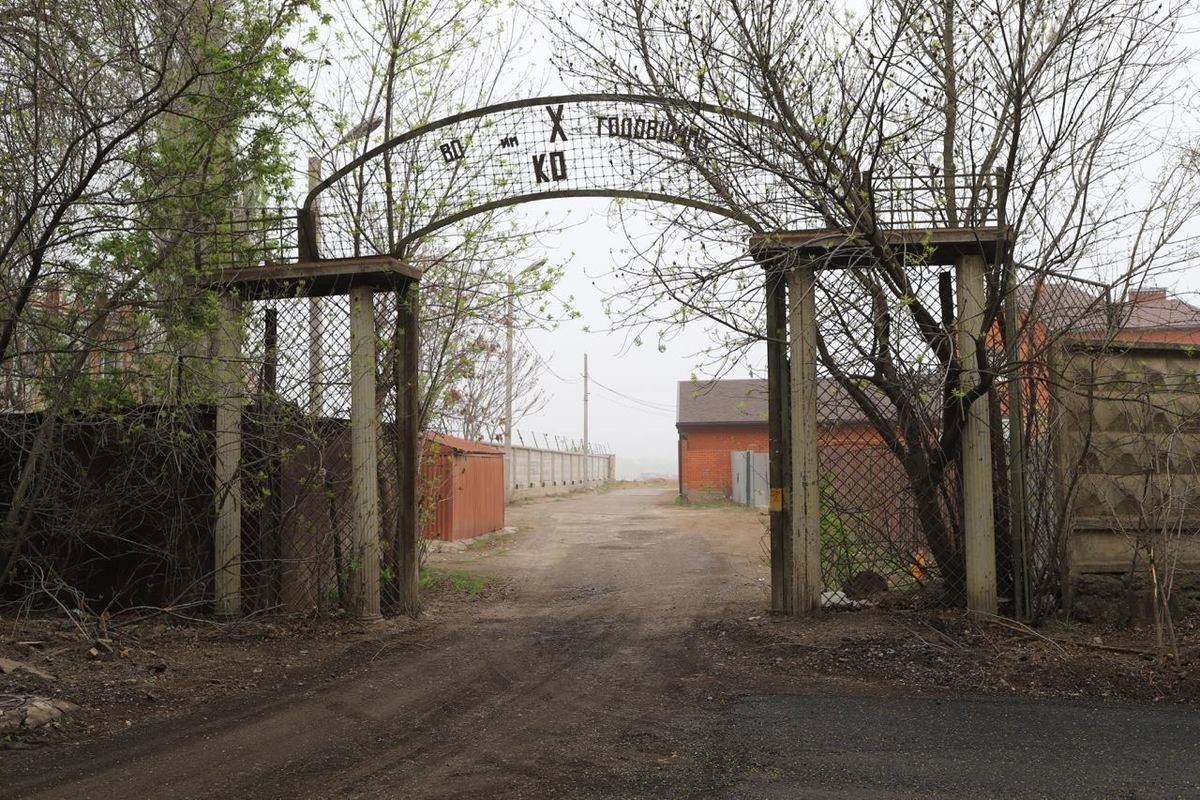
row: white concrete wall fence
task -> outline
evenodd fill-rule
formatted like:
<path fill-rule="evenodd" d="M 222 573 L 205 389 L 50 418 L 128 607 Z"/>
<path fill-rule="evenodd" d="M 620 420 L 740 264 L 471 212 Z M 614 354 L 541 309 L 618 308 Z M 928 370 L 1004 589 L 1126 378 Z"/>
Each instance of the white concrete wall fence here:
<path fill-rule="evenodd" d="M 505 463 L 506 501 L 560 494 L 602 486 L 615 480 L 616 455 L 601 455 L 518 446 L 506 448 Z"/>

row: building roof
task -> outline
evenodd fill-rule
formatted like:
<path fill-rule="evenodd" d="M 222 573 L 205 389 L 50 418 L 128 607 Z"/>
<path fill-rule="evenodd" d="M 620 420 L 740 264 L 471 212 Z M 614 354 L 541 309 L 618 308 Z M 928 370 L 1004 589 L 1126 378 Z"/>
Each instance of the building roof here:
<path fill-rule="evenodd" d="M 1064 332 L 1070 330 L 1092 330 L 1107 327 L 1106 309 L 1103 298 L 1084 289 L 1077 283 L 1061 280 L 1051 280 L 1022 284 L 1016 288 L 1016 300 L 1018 308 L 1053 332 Z"/>
<path fill-rule="evenodd" d="M 1077 283 L 1063 280 L 1047 280 L 1023 285 L 1017 288 L 1017 303 L 1025 311 L 1054 332 L 1107 330 L 1109 323 L 1104 299 L 1098 292 L 1092 293 Z M 1179 330 L 1200 328 L 1200 309 L 1160 289 L 1131 292 L 1128 298 L 1116 303 L 1114 321 L 1117 329 L 1135 331 L 1158 330 Z"/>
<path fill-rule="evenodd" d="M 677 425 L 735 425 L 766 424 L 768 417 L 768 389 L 766 379 L 731 379 L 704 382 L 682 381 L 678 382 Z M 867 422 L 859 406 L 833 378 L 818 377 L 818 422 L 826 424 L 854 424 Z"/>
<path fill-rule="evenodd" d="M 439 445 L 461 454 L 471 454 L 497 456 L 504 456 L 504 449 L 474 441 L 444 434 L 427 432 L 423 435 L 427 443 Z"/>
<path fill-rule="evenodd" d="M 1117 324 L 1123 329 L 1131 330 L 1170 329 L 1187 329 L 1200 328 L 1200 309 L 1177 297 L 1165 296 L 1152 298 L 1138 298 L 1122 302 Z"/>
<path fill-rule="evenodd" d="M 677 425 L 738 425 L 765 424 L 768 418 L 767 383 L 766 379 L 731 379 L 702 382 L 681 380 L 678 384 Z M 1018 306 L 1052 331 L 1080 333 L 1105 330 L 1108 326 L 1108 316 L 1103 297 L 1084 288 L 1078 283 L 1062 280 L 1048 280 L 1019 286 L 1016 291 Z M 1159 289 L 1131 293 L 1131 297 L 1117 304 L 1115 321 L 1118 328 L 1125 331 L 1200 329 L 1200 309 Z M 868 422 L 860 407 L 835 379 L 828 377 L 818 377 L 818 422 L 825 424 L 863 424 Z M 891 403 L 878 394 L 880 409 L 891 409 Z M 875 387 L 865 387 L 869 393 L 877 394 Z"/>

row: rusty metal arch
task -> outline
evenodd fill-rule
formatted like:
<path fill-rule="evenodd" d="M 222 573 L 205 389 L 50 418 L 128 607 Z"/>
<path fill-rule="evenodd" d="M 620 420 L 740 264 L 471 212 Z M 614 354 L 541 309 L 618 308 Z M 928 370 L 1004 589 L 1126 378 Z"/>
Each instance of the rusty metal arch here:
<path fill-rule="evenodd" d="M 434 134 L 474 121 L 489 120 L 508 113 L 528 111 L 544 106 L 556 128 L 566 108 L 577 109 L 587 107 L 664 110 L 669 114 L 662 130 L 685 131 L 682 142 L 670 136 L 643 138 L 669 146 L 690 147 L 684 158 L 664 159 L 682 171 L 687 169 L 688 158 L 704 157 L 703 147 L 695 147 L 707 135 L 694 123 L 704 115 L 735 119 L 767 131 L 781 131 L 779 124 L 753 114 L 706 103 L 679 101 L 654 96 L 595 93 L 544 96 L 494 104 L 441 118 L 398 135 L 367 150 L 322 180 L 307 193 L 300 211 L 300 247 L 313 258 L 319 258 L 322 247 L 316 231 L 315 209 L 320 198 L 327 195 L 346 178 L 385 155 L 405 146 L 431 140 Z M 518 191 L 467 203 L 448 213 L 433 213 L 395 241 L 389 255 L 400 256 L 408 245 L 426 235 L 479 214 L 524 203 L 557 198 L 622 198 L 672 204 L 705 212 L 753 226 L 752 218 L 733 204 L 715 201 L 710 190 L 706 196 L 664 186 L 655 190 L 635 185 L 582 185 L 566 189 L 552 188 L 535 191 Z M 618 132 L 597 137 L 619 143 L 628 140 Z M 671 110 L 690 116 L 682 123 L 670 115 Z M 659 123 L 652 119 L 645 125 L 659 131 Z M 558 121 L 554 121 L 554 107 L 558 109 Z M 692 132 L 696 134 L 694 141 L 686 141 Z M 569 136 L 559 128 L 565 141 Z M 556 136 L 552 130 L 551 144 Z"/>

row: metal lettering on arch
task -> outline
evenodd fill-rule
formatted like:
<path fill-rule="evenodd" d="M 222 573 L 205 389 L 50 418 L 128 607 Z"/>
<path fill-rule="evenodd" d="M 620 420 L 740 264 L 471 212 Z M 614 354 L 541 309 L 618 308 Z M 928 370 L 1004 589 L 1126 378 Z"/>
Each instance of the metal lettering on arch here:
<path fill-rule="evenodd" d="M 732 219 L 745 220 L 745 209 L 795 195 L 781 190 L 770 173 L 735 166 L 745 161 L 723 140 L 730 135 L 764 137 L 774 129 L 766 120 L 712 106 L 669 101 L 652 97 L 609 95 L 571 95 L 502 103 L 438 120 L 378 145 L 335 171 L 306 197 L 301 220 L 312 220 L 311 210 L 320 198 L 320 234 L 307 237 L 308 251 L 318 258 L 337 258 L 371 253 L 405 255 L 410 244 L 445 227 L 487 211 L 536 200 L 572 197 L 619 197 L 678 204 Z M 719 192 L 709 178 L 722 169 L 729 170 Z"/>

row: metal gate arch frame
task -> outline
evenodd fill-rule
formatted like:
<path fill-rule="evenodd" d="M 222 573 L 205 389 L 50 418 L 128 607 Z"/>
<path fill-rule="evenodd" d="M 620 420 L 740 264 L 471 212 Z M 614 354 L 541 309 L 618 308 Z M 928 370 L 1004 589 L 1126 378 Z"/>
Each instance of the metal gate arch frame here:
<path fill-rule="evenodd" d="M 544 174 L 545 153 L 532 155 L 533 190 L 485 193 L 507 183 L 495 181 L 467 206 L 412 220 L 408 232 L 365 254 L 358 224 L 352 242 L 342 241 L 322 224 L 330 215 L 320 200 L 343 180 L 402 146 L 425 143 L 433 134 L 482 119 L 488 134 L 493 117 L 544 108 L 551 119 L 548 145 L 571 140 L 561 121 L 568 106 L 665 110 L 668 121 L 644 140 L 684 151 L 684 158 L 654 162 L 688 166 L 706 135 L 694 122 L 712 114 L 779 133 L 783 128 L 770 120 L 733 109 L 643 95 L 577 94 L 532 98 L 491 105 L 432 121 L 372 147 L 312 186 L 297 211 L 295 261 L 220 269 L 199 281 L 202 286 L 239 297 L 269 291 L 295 296 L 350 293 L 353 323 L 352 364 L 355 494 L 355 548 L 375 567 L 363 569 L 357 587 L 357 615 L 364 620 L 379 617 L 379 507 L 373 491 L 378 476 L 370 434 L 378 428 L 369 377 L 374 375 L 372 292 L 387 288 L 403 290 L 405 380 L 401 400 L 404 461 L 400 496 L 399 585 L 405 611 L 419 610 L 417 564 L 417 315 L 419 270 L 409 259 L 412 244 L 440 229 L 488 211 L 539 200 L 595 197 L 631 199 L 673 204 L 732 220 L 749 227 L 748 251 L 764 268 L 768 357 L 772 611 L 785 614 L 807 614 L 821 607 L 819 479 L 817 469 L 815 269 L 828 268 L 829 252 L 853 242 L 853 236 L 814 226 L 821 221 L 800 213 L 796 230 L 766 233 L 734 204 L 664 186 L 658 191 L 614 180 L 610 186 L 588 179 L 562 189 L 554 184 L 570 179 L 565 151 L 550 151 L 553 176 Z M 968 461 L 978 467 L 968 477 L 968 547 L 976 552 L 978 569 L 968 574 L 970 607 L 995 613 L 995 560 L 983 550 L 991 528 L 990 460 L 986 430 L 986 403 L 975 402 L 967 437 L 976 446 Z M 959 268 L 962 319 L 972 320 L 981 313 L 984 253 L 1007 235 L 998 229 L 934 230 L 934 257 L 947 258 Z M 218 556 L 217 607 L 229 617 L 239 613 L 235 595 L 240 567 L 233 520 L 241 501 L 234 485 L 218 499 Z M 239 452 L 240 407 L 227 402 L 223 422 L 230 434 L 218 450 L 217 468 L 228 477 Z M 456 170 L 474 141 L 456 139 L 429 149 L 442 157 L 441 167 Z M 596 115 L 597 135 L 619 150 L 628 139 L 603 120 L 619 117 Z M 927 250 L 931 230 L 892 231 L 902 244 L 918 239 Z M 518 146 L 524 130 L 492 139 L 497 151 Z M 232 331 L 225 336 L 224 359 L 236 359 L 238 338 Z M 778 201 L 802 208 L 796 198 Z"/>

